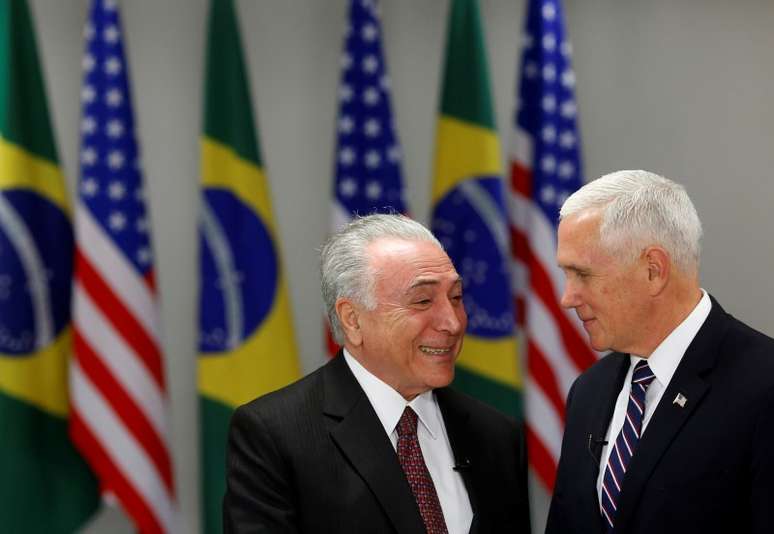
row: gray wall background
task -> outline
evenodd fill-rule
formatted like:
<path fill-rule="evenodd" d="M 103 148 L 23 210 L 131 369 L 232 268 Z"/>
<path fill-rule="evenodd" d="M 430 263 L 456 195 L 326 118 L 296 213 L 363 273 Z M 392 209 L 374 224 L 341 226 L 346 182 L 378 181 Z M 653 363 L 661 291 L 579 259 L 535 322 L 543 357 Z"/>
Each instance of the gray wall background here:
<path fill-rule="evenodd" d="M 774 336 L 772 220 L 774 148 L 774 65 L 774 3 L 763 0 L 650 0 L 565 0 L 566 20 L 572 42 L 587 179 L 621 168 L 647 168 L 685 183 L 704 222 L 703 283 L 730 312 Z M 175 472 L 184 533 L 199 531 L 196 397 L 195 392 L 198 177 L 207 0 L 122 0 L 122 15 L 155 242 L 171 407 Z M 338 65 L 347 6 L 346 0 L 237 0 L 262 149 L 271 187 L 293 304 L 294 320 L 304 371 L 310 371 L 322 363 L 319 293 L 315 251 L 328 229 Z M 427 222 L 435 123 L 448 0 L 382 0 L 384 39 L 411 211 L 421 221 Z M 87 0 L 31 0 L 60 156 L 71 185 L 77 176 L 80 71 Z M 525 0 L 481 0 L 498 123 L 501 133 L 507 134 L 514 102 L 514 84 Z M 91 533 L 133 532 L 119 512 L 107 510 L 84 531 Z M 547 497 L 535 491 L 535 531 L 542 531 Z"/>

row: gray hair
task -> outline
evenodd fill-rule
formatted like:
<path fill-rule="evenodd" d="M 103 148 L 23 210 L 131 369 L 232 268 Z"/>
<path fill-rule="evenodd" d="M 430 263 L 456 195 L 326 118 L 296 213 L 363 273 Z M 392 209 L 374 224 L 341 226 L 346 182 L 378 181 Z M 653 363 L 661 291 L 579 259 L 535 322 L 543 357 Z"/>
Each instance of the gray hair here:
<path fill-rule="evenodd" d="M 700 241 L 702 234 L 702 226 L 695 208 L 683 186 L 656 174 L 641 170 L 622 170 L 601 177 L 585 185 L 567 199 L 560 210 L 560 220 L 588 210 L 601 209 L 602 219 L 600 230 L 600 238 L 606 249 L 624 261 L 633 261 L 647 244 L 657 244 L 667 250 L 675 265 L 686 274 L 698 273 L 700 257 Z"/>
<path fill-rule="evenodd" d="M 428 229 L 419 223 L 405 216 L 394 214 L 373 214 L 355 219 L 329 238 L 321 249 L 321 292 L 334 338 L 339 344 L 343 344 L 344 338 L 343 331 L 335 307 L 337 300 L 341 298 L 348 298 L 370 309 L 374 309 L 376 304 L 373 292 L 375 277 L 370 268 L 370 259 L 366 251 L 367 247 L 375 241 L 385 238 L 394 238 L 410 241 L 429 241 L 443 249 L 442 245 Z"/>

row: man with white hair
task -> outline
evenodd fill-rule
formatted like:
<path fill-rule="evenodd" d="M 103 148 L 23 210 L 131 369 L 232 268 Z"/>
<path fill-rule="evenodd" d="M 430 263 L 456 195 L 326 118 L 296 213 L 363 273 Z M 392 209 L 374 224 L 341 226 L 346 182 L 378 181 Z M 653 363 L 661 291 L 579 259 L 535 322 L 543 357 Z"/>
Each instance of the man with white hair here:
<path fill-rule="evenodd" d="M 517 423 L 487 406 L 448 387 L 454 376 L 454 365 L 461 348 L 467 320 L 462 301 L 462 280 L 436 238 L 424 226 L 400 215 L 373 215 L 355 220 L 326 242 L 321 251 L 322 294 L 335 338 L 344 346 L 342 353 L 308 377 L 239 408 L 233 416 L 229 436 L 226 495 L 224 501 L 224 532 L 229 533 L 378 533 L 411 534 L 529 532 L 524 440 Z"/>
<path fill-rule="evenodd" d="M 567 199 L 560 212 L 557 260 L 567 279 L 561 305 L 575 310 L 596 351 L 613 351 L 581 375 L 572 386 L 567 399 L 566 424 L 556 483 L 546 530 L 548 534 L 617 532 L 651 534 L 774 533 L 774 341 L 727 314 L 699 284 L 701 222 L 683 186 L 647 171 L 619 171 L 592 181 Z"/>

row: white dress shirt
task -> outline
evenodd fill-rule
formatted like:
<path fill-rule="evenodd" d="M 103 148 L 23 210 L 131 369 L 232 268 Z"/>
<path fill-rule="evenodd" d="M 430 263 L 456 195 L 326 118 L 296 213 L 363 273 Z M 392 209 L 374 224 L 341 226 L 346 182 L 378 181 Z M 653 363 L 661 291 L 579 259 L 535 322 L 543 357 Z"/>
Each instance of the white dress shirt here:
<path fill-rule="evenodd" d="M 647 389 L 641 436 L 645 431 L 649 422 L 673 376 L 685 352 L 709 314 L 711 307 L 711 302 L 707 293 L 702 289 L 702 297 L 694 309 L 662 342 L 646 360 L 655 378 Z M 602 484 L 607 463 L 616 439 L 624 423 L 631 387 L 631 380 L 635 365 L 644 358 L 630 354 L 630 366 L 625 379 L 623 387 L 618 395 L 613 416 L 604 439 L 607 443 L 602 450 L 599 473 L 597 481 L 597 493 L 601 503 Z"/>
<path fill-rule="evenodd" d="M 423 456 L 437 493 L 449 534 L 468 534 L 471 525 L 473 514 L 468 495 L 461 475 L 452 469 L 455 463 L 442 415 L 434 394 L 430 391 L 424 393 L 407 402 L 398 392 L 364 368 L 345 348 L 342 353 L 350 369 L 369 400 L 394 448 L 397 450 L 398 435 L 396 428 L 406 406 L 410 406 L 416 413 L 419 421 L 417 435 Z"/>

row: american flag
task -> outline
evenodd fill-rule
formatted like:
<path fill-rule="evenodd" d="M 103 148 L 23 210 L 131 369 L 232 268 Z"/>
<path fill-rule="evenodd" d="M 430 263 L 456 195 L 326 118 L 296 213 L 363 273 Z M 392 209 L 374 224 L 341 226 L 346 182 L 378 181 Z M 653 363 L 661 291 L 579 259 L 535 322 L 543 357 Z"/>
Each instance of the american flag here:
<path fill-rule="evenodd" d="M 364 215 L 379 212 L 406 213 L 406 208 L 401 169 L 401 153 L 391 109 L 390 84 L 382 48 L 382 33 L 377 0 L 351 0 L 343 52 L 340 60 L 342 71 L 339 89 L 339 112 L 337 118 L 337 136 L 332 214 L 332 231 L 337 231 L 357 214 Z M 329 341 L 329 351 L 336 349 Z"/>
<path fill-rule="evenodd" d="M 86 45 L 82 65 L 83 69 L 80 174 L 75 212 L 76 250 L 73 313 L 74 357 L 70 371 L 71 399 L 70 432 L 75 443 L 98 476 L 103 494 L 110 500 L 117 500 L 140 532 L 173 532 L 176 512 L 167 415 L 167 397 L 163 356 L 161 352 L 151 241 L 130 99 L 129 85 L 118 9 L 115 0 L 94 0 L 84 32 Z"/>
<path fill-rule="evenodd" d="M 523 329 L 527 356 L 527 368 L 525 385 L 527 434 L 530 466 L 549 491 L 553 489 L 565 421 L 565 398 L 573 380 L 596 359 L 575 316 L 560 307 L 559 302 L 564 285 L 563 273 L 556 267 L 555 252 L 559 209 L 568 196 L 582 185 L 580 146 L 576 120 L 575 78 L 571 65 L 571 46 L 566 36 L 560 0 L 530 0 L 522 46 L 520 82 L 510 158 L 511 170 L 510 223 L 517 318 Z"/>

